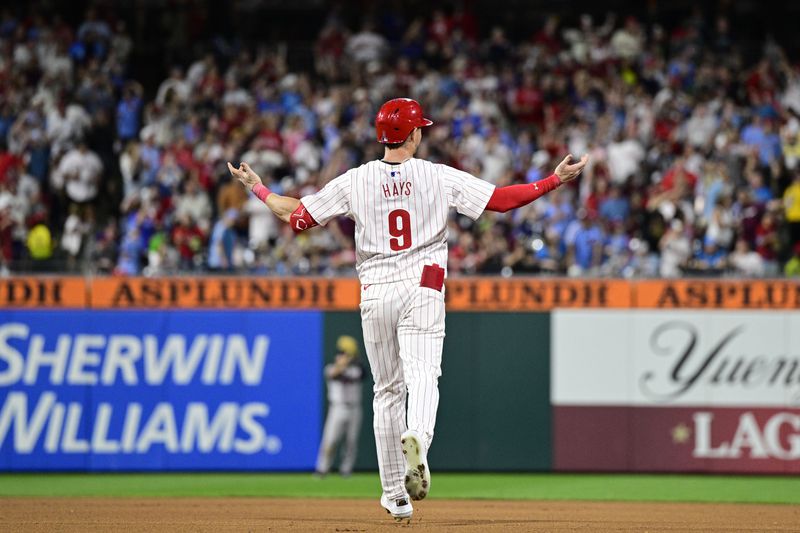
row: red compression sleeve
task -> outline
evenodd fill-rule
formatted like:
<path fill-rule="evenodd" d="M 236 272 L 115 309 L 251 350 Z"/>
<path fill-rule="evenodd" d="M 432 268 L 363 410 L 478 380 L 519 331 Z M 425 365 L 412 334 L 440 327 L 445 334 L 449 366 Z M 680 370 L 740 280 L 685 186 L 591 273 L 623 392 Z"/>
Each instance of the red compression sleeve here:
<path fill-rule="evenodd" d="M 521 184 L 502 187 L 495 189 L 485 209 L 490 211 L 503 212 L 529 204 L 543 195 L 557 188 L 561 185 L 560 179 L 554 174 L 542 180 L 529 184 Z"/>
<path fill-rule="evenodd" d="M 300 203 L 297 209 L 291 214 L 289 222 L 294 232 L 299 233 L 307 229 L 317 226 L 318 224 L 310 214 L 302 203 Z"/>
<path fill-rule="evenodd" d="M 253 188 L 252 191 L 262 202 L 266 202 L 266 198 L 273 192 L 270 189 L 261 183 L 257 183 Z"/>

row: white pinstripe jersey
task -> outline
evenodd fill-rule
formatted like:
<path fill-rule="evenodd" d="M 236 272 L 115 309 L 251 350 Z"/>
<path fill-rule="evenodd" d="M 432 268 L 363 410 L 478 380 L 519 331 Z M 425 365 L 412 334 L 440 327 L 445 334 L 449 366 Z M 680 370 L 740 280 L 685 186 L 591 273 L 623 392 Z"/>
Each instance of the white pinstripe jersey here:
<path fill-rule="evenodd" d="M 423 266 L 434 263 L 447 268 L 447 221 L 449 208 L 453 207 L 460 213 L 475 219 L 481 215 L 494 190 L 495 186 L 469 174 L 441 164 L 435 164 L 425 160 L 412 158 L 402 163 L 392 164 L 377 160 L 371 161 L 351 170 L 329 182 L 323 189 L 314 194 L 303 197 L 301 201 L 311 215 L 322 226 L 336 216 L 346 215 L 356 222 L 355 237 L 358 275 L 362 284 L 383 283 L 420 278 Z"/>

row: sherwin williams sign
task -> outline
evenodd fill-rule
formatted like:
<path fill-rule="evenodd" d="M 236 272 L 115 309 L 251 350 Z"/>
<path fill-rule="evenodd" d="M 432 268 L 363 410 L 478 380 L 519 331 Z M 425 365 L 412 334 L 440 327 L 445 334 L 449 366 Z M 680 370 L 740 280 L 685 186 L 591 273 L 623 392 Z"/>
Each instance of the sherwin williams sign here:
<path fill-rule="evenodd" d="M 157 311 L 3 311 L 0 315 L 0 468 L 7 470 L 114 470 L 305 469 L 312 468 L 320 435 L 321 386 L 316 377 L 321 364 L 321 314 L 317 312 Z"/>
<path fill-rule="evenodd" d="M 753 311 L 559 311 L 553 312 L 552 379 L 551 399 L 554 406 L 554 468 L 568 470 L 714 471 L 727 472 L 800 472 L 800 312 Z"/>

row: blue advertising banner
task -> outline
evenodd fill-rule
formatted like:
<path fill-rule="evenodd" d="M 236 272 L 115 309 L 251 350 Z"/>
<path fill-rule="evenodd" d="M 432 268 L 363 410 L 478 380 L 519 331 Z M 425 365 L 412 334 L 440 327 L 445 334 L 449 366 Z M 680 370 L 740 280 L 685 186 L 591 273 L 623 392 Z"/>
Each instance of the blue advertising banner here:
<path fill-rule="evenodd" d="M 40 470 L 293 470 L 313 468 L 320 436 L 322 344 L 322 313 L 315 311 L 4 311 L 0 311 L 0 469 L 8 471 Z"/>

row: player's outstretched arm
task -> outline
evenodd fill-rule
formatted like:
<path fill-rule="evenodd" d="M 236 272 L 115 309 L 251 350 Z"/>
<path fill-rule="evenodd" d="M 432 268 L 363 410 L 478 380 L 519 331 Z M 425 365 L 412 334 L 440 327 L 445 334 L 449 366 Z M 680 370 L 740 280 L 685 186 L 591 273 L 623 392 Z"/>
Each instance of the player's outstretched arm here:
<path fill-rule="evenodd" d="M 582 172 L 588 161 L 588 155 L 584 155 L 578 162 L 572 163 L 572 154 L 568 154 L 556 168 L 553 174 L 542 180 L 529 184 L 512 185 L 495 189 L 489 201 L 486 206 L 486 210 L 498 212 L 505 212 L 528 204 L 565 183 L 574 179 Z"/>

